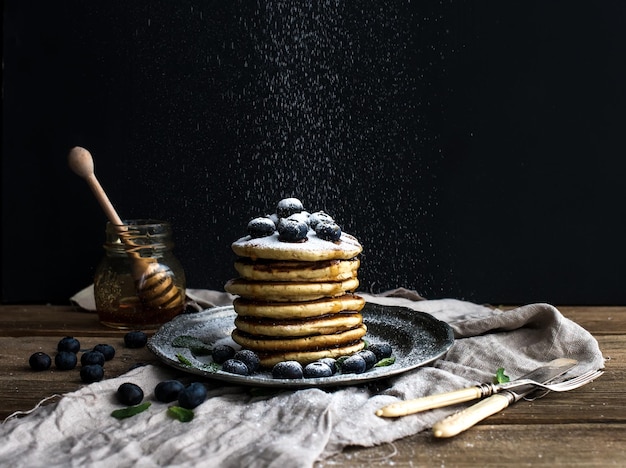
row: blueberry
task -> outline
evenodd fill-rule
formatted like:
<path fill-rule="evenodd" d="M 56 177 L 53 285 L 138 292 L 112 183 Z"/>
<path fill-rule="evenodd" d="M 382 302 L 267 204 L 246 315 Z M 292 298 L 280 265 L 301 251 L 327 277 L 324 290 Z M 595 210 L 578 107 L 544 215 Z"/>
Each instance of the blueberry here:
<path fill-rule="evenodd" d="M 374 343 L 369 345 L 367 349 L 375 354 L 377 359 L 377 362 L 383 359 L 391 357 L 392 353 L 392 348 L 390 344 L 386 343 Z"/>
<path fill-rule="evenodd" d="M 158 383 L 155 388 L 154 393 L 157 400 L 164 403 L 168 403 L 177 400 L 179 394 L 185 387 L 180 381 L 176 380 L 167 380 Z"/>
<path fill-rule="evenodd" d="M 36 352 L 30 356 L 29 360 L 29 364 L 32 369 L 37 371 L 41 371 L 49 369 L 51 365 L 51 359 L 49 355 L 45 353 L 41 352 Z"/>
<path fill-rule="evenodd" d="M 135 330 L 137 331 L 131 331 L 125 334 L 124 339 L 125 346 L 128 348 L 140 348 L 144 347 L 147 343 L 147 335 L 142 331 Z"/>
<path fill-rule="evenodd" d="M 358 374 L 365 372 L 366 368 L 366 363 L 362 356 L 358 354 L 354 354 L 343 361 L 341 365 L 341 369 L 342 373 L 349 374 L 351 373 Z"/>
<path fill-rule="evenodd" d="M 272 370 L 272 374 L 273 378 L 278 379 L 299 379 L 303 378 L 303 370 L 302 366 L 299 362 L 295 361 L 283 361 L 277 363 Z"/>
<path fill-rule="evenodd" d="M 364 360 L 366 364 L 366 370 L 371 369 L 378 361 L 377 357 L 376 356 L 371 350 L 365 349 L 366 350 L 359 351 L 357 354 L 361 356 Z"/>
<path fill-rule="evenodd" d="M 144 397 L 144 393 L 142 389 L 136 384 L 126 382 L 128 383 L 122 383 L 118 388 L 116 393 L 116 397 L 119 403 L 128 406 L 132 406 L 137 405 L 142 402 Z"/>
<path fill-rule="evenodd" d="M 91 383 L 99 381 L 103 379 L 104 375 L 104 368 L 100 365 L 95 364 L 91 364 L 82 367 L 80 371 L 80 376 L 81 380 L 85 383 Z"/>
<path fill-rule="evenodd" d="M 257 238 L 269 236 L 274 233 L 276 229 L 276 225 L 270 218 L 266 217 L 258 217 L 253 219 L 248 223 L 247 228 L 248 234 L 253 238 Z"/>
<path fill-rule="evenodd" d="M 308 225 L 304 222 L 293 219 L 282 219 L 278 227 L 279 236 L 279 240 L 286 242 L 298 242 L 302 241 L 307 238 L 308 229 Z"/>
<path fill-rule="evenodd" d="M 93 351 L 97 351 L 102 353 L 103 354 L 106 361 L 112 360 L 115 355 L 115 348 L 112 346 L 108 344 L 99 344 L 95 346 L 94 345 Z"/>
<path fill-rule="evenodd" d="M 56 354 L 55 359 L 55 365 L 58 370 L 70 370 L 75 368 L 77 363 L 77 357 L 75 353 L 70 351 L 61 351 Z"/>
<path fill-rule="evenodd" d="M 333 372 L 329 365 L 325 363 L 320 361 L 316 361 L 309 364 L 305 366 L 303 373 L 305 378 L 309 378 L 328 377 L 333 375 Z"/>
<path fill-rule="evenodd" d="M 232 358 L 235 354 L 235 350 L 231 346 L 222 344 L 218 344 L 213 347 L 212 352 L 212 357 L 214 362 L 220 364 L 224 363 L 227 360 Z"/>
<path fill-rule="evenodd" d="M 318 237 L 324 240 L 331 241 L 338 241 L 340 238 L 342 233 L 340 228 L 337 224 L 333 223 L 324 222 L 320 222 L 315 226 L 315 231 Z"/>
<path fill-rule="evenodd" d="M 295 198 L 286 198 L 279 201 L 276 209 L 276 213 L 279 218 L 286 218 L 296 213 L 303 211 L 303 207 L 302 203 L 299 199 Z"/>
<path fill-rule="evenodd" d="M 222 370 L 229 373 L 246 376 L 250 374 L 249 368 L 244 362 L 237 359 L 227 359 L 222 365 Z"/>
<path fill-rule="evenodd" d="M 95 364 L 102 366 L 104 366 L 105 358 L 104 354 L 98 351 L 88 351 L 83 353 L 81 357 L 81 365 L 83 366 Z"/>
<path fill-rule="evenodd" d="M 178 396 L 178 400 L 179 406 L 187 409 L 191 409 L 195 408 L 204 402 L 207 396 L 207 391 L 205 387 L 202 383 L 194 382 L 187 386 L 180 392 Z"/>
<path fill-rule="evenodd" d="M 260 360 L 258 356 L 253 351 L 245 349 L 238 351 L 234 354 L 233 359 L 241 361 L 248 367 L 250 375 L 254 373 L 259 370 L 260 364 Z"/>
<path fill-rule="evenodd" d="M 309 223 L 311 227 L 311 228 L 316 229 L 315 228 L 319 222 L 335 223 L 333 222 L 335 222 L 333 218 L 329 215 L 323 211 L 317 211 L 319 212 L 312 213 L 309 217 Z"/>
<path fill-rule="evenodd" d="M 59 341 L 57 347 L 57 351 L 66 351 L 76 353 L 80 350 L 80 342 L 73 337 L 67 336 Z"/>
<path fill-rule="evenodd" d="M 322 358 L 318 360 L 328 365 L 330 368 L 332 372 L 334 375 L 337 371 L 337 364 L 335 359 L 334 358 L 326 357 L 327 358 Z"/>
<path fill-rule="evenodd" d="M 298 221 L 303 222 L 308 226 L 309 224 L 309 219 L 310 215 L 307 211 L 303 211 L 298 213 L 293 214 L 286 218 L 285 219 Z"/>

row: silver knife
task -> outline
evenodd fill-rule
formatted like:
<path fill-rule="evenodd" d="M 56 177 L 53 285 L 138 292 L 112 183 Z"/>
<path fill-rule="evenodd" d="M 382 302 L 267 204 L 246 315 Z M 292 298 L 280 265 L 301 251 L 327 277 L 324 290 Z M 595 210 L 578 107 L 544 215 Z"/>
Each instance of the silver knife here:
<path fill-rule="evenodd" d="M 495 414 L 537 389 L 535 385 L 530 384 L 503 390 L 486 398 L 466 409 L 456 413 L 440 421 L 433 426 L 432 430 L 435 437 L 442 438 L 452 437 L 462 432 L 491 415 Z M 519 379 L 528 379 L 545 384 L 564 373 L 578 363 L 574 360 L 562 358 L 552 361 L 547 365 L 534 370 Z"/>
<path fill-rule="evenodd" d="M 500 384 L 483 384 L 450 392 L 409 400 L 402 401 L 388 405 L 377 410 L 376 415 L 383 417 L 398 417 L 423 411 L 478 399 L 501 392 L 512 386 L 516 386 L 516 381 Z M 516 380 L 529 379 L 542 383 L 549 381 L 564 373 L 578 363 L 574 359 L 560 358 L 552 361 L 543 366 L 536 369 Z M 531 389 L 537 388 L 526 385 L 515 389 L 515 393 L 523 392 L 527 388 Z"/>

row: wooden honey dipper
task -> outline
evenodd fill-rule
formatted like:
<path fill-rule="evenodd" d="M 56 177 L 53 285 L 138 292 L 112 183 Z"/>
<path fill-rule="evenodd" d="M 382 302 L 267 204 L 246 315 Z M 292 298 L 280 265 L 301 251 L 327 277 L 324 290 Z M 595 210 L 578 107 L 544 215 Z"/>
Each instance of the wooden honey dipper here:
<path fill-rule="evenodd" d="M 129 237 L 128 227 L 120 218 L 102 187 L 95 176 L 93 158 L 89 151 L 81 147 L 73 147 L 68 156 L 68 162 L 70 167 L 76 174 L 85 179 L 105 213 L 108 219 L 116 228 L 121 241 L 127 246 L 126 252 L 132 261 L 132 273 L 138 296 L 144 306 L 155 308 L 169 308 L 182 307 L 184 301 L 183 296 L 174 283 L 173 274 L 170 268 L 157 262 L 156 258 L 142 257 L 138 251 L 141 247 L 133 242 Z"/>

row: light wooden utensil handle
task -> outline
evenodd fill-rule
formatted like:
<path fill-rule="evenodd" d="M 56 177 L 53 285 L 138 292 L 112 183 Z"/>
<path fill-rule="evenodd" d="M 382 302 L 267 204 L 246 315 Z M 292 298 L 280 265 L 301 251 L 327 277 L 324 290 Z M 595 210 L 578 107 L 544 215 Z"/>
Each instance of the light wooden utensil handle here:
<path fill-rule="evenodd" d="M 438 394 L 415 399 L 402 401 L 388 405 L 377 410 L 376 415 L 383 417 L 398 417 L 416 413 L 427 410 L 456 404 L 481 398 L 482 392 L 479 387 L 471 387 L 455 391 Z"/>
<path fill-rule="evenodd" d="M 446 438 L 454 436 L 462 432 L 488 417 L 499 412 L 509 406 L 511 400 L 506 394 L 495 394 L 464 410 L 450 416 L 435 424 L 432 429 L 434 436 L 440 438 Z"/>

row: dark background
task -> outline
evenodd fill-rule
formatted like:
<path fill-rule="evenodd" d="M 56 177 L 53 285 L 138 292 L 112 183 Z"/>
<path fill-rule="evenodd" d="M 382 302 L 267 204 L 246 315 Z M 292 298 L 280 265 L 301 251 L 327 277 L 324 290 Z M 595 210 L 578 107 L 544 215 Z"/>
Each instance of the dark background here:
<path fill-rule="evenodd" d="M 624 231 L 623 144 L 626 128 L 626 3 L 619 1 L 499 2 L 349 2 L 71 1 L 4 1 L 2 209 L 2 302 L 67 303 L 70 296 L 90 283 L 103 249 L 105 217 L 85 183 L 69 170 L 65 159 L 71 146 L 86 146 L 95 157 L 97 176 L 123 218 L 152 217 L 173 222 L 177 255 L 185 267 L 190 288 L 220 289 L 234 274 L 230 242 L 241 236 L 250 217 L 272 212 L 277 201 L 284 196 L 298 196 L 310 211 L 324 209 L 364 244 L 360 291 L 377 292 L 396 287 L 412 288 L 429 298 L 451 297 L 489 303 L 626 304 Z"/>

